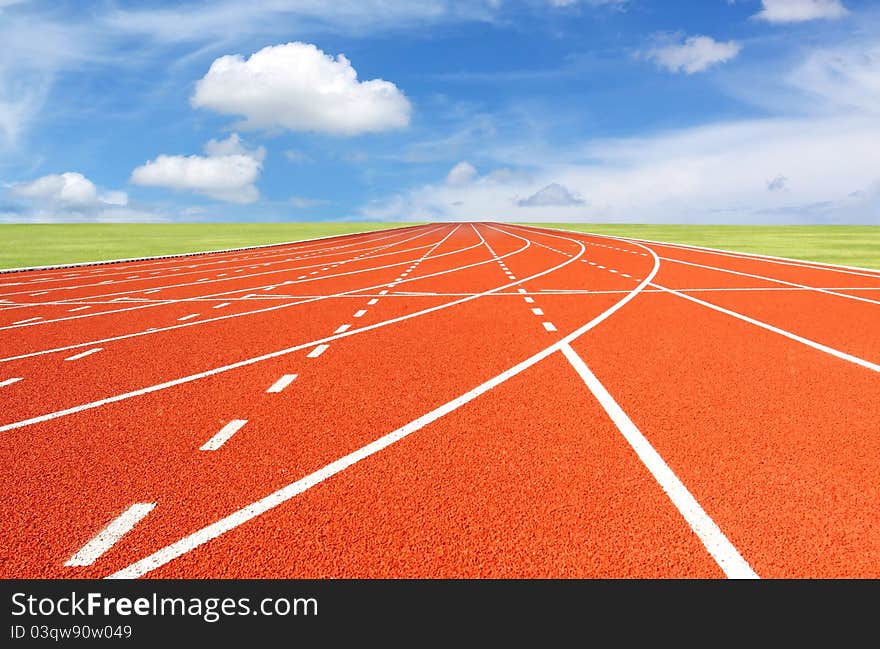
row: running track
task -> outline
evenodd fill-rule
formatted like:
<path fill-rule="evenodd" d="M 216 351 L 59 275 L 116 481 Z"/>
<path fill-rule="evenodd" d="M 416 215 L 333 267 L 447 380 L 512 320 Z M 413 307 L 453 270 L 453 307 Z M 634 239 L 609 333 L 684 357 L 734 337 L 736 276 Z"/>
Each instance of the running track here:
<path fill-rule="evenodd" d="M 492 223 L 452 223 L 421 226 L 211 254 L 0 274 L 0 432 L 2 439 L 0 578 L 361 578 L 384 577 L 785 578 L 880 577 L 880 271 Z"/>

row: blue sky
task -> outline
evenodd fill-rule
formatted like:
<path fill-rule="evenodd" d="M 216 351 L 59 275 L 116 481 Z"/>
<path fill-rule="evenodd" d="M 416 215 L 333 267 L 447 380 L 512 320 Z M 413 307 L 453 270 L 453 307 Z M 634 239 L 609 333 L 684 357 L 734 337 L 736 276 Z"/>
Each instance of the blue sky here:
<path fill-rule="evenodd" d="M 379 220 L 466 220 L 727 223 L 880 223 L 880 6 L 872 0 L 339 0 L 163 2 L 0 0 L 0 191 L 0 222 Z"/>

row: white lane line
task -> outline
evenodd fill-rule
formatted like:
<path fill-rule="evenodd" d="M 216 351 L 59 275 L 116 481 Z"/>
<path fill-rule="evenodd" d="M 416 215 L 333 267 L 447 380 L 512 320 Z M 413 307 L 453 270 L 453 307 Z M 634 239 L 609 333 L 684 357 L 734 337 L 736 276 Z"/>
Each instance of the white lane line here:
<path fill-rule="evenodd" d="M 621 276 L 627 278 L 632 278 L 631 275 L 625 273 L 621 273 Z"/>
<path fill-rule="evenodd" d="M 351 324 L 344 324 L 339 327 L 332 333 L 336 334 L 343 333 L 348 330 L 351 326 Z"/>
<path fill-rule="evenodd" d="M 178 321 L 185 321 L 199 316 L 199 314 L 198 313 L 194 313 L 178 318 Z"/>
<path fill-rule="evenodd" d="M 75 361 L 98 352 L 104 348 L 99 347 L 97 348 L 93 348 L 75 355 L 68 357 L 63 360 L 67 361 Z"/>
<path fill-rule="evenodd" d="M 482 395 L 544 359 L 604 321 L 633 299 L 659 271 L 659 259 L 651 252 L 655 263 L 652 271 L 646 279 L 614 305 L 562 339 L 489 380 L 417 419 L 302 478 L 163 548 L 144 558 L 108 576 L 107 579 L 134 579 L 144 575 L 278 506 L 366 458 L 375 454 Z"/>
<path fill-rule="evenodd" d="M 223 302 L 225 303 L 221 303 L 212 307 L 214 309 L 218 309 L 226 307 L 230 305 L 230 303 L 228 302 Z"/>
<path fill-rule="evenodd" d="M 385 290 L 381 290 L 379 293 L 379 295 L 384 295 L 388 294 L 389 291 L 386 288 Z"/>
<path fill-rule="evenodd" d="M 561 347 L 562 352 L 596 398 L 645 466 L 653 476 L 728 578 L 744 578 L 757 579 L 758 576 L 713 520 L 703 509 L 698 502 L 650 443 L 570 345 L 566 344 Z"/>
<path fill-rule="evenodd" d="M 526 289 L 524 288 L 517 288 L 517 292 L 521 293 L 522 294 L 527 293 Z"/>
<path fill-rule="evenodd" d="M 549 332 L 553 332 L 557 331 L 557 329 L 553 323 L 549 322 L 543 322 L 542 324 L 545 329 Z"/>
<path fill-rule="evenodd" d="M 287 387 L 297 378 L 298 374 L 285 374 L 280 378 L 271 386 L 267 389 L 267 393 L 279 393 Z"/>
<path fill-rule="evenodd" d="M 375 298 L 368 301 L 367 306 L 372 306 L 378 303 L 378 299 Z"/>
<path fill-rule="evenodd" d="M 33 297 L 36 296 L 44 295 L 49 293 L 49 291 L 41 291 L 43 292 L 39 292 L 35 293 L 29 295 Z"/>
<path fill-rule="evenodd" d="M 135 503 L 118 517 L 112 521 L 96 536 L 85 545 L 63 565 L 70 567 L 91 565 L 97 559 L 105 553 L 150 512 L 155 507 L 156 503 Z"/>
<path fill-rule="evenodd" d="M 527 296 L 525 298 L 524 296 L 524 301 L 531 304 L 534 303 L 534 298 Z"/>
<path fill-rule="evenodd" d="M 153 294 L 158 292 L 162 290 L 163 289 L 155 289 L 146 291 L 145 290 L 145 294 Z"/>
<path fill-rule="evenodd" d="M 876 372 L 880 372 L 880 365 L 849 354 L 823 344 L 782 329 L 739 313 L 672 289 L 651 283 L 650 285 L 667 292 L 693 302 L 780 335 L 841 359 L 851 362 Z"/>
<path fill-rule="evenodd" d="M 15 383 L 22 380 L 23 377 L 14 377 L 16 378 L 5 379 L 7 380 L 0 381 L 0 387 L 4 387 Z"/>
<path fill-rule="evenodd" d="M 540 308 L 532 308 L 531 310 L 534 315 L 539 316 L 543 316 L 544 314 L 543 310 Z"/>
<path fill-rule="evenodd" d="M 198 449 L 204 451 L 213 451 L 217 450 L 221 447 L 238 431 L 247 423 L 247 420 L 235 419 L 228 423 L 210 439 Z"/>
<path fill-rule="evenodd" d="M 352 317 L 359 318 L 366 314 L 367 311 L 365 309 L 361 309 L 356 312 Z"/>
<path fill-rule="evenodd" d="M 825 288 L 815 287 L 779 279 L 712 266 L 701 264 L 665 257 L 661 257 L 661 260 L 697 267 L 714 271 L 737 275 L 798 288 L 810 290 L 835 296 L 875 304 L 880 304 L 880 301 L 870 299 L 833 291 Z"/>
<path fill-rule="evenodd" d="M 614 269 L 609 269 L 609 272 L 614 273 L 618 273 L 618 271 Z"/>
<path fill-rule="evenodd" d="M 307 356 L 309 358 L 316 358 L 322 354 L 330 345 L 325 344 L 321 344 L 314 348 Z"/>
<path fill-rule="evenodd" d="M 468 295 L 454 301 L 430 307 L 411 313 L 368 325 L 353 331 L 304 343 L 201 372 L 83 404 L 18 421 L 0 425 L 0 433 L 43 422 L 159 391 L 282 356 L 313 346 L 324 341 L 328 342 L 341 338 L 359 334 L 395 324 L 458 305 L 512 288 L 515 284 L 506 284 L 480 293 Z M 529 281 L 537 279 L 555 271 L 573 262 L 573 259 L 548 268 L 522 280 Z M 492 228 L 509 236 L 521 239 L 526 244 L 521 248 L 506 255 L 518 254 L 532 246 L 530 241 L 516 234 Z M 447 271 L 439 271 L 431 276 L 437 276 L 490 262 L 478 262 Z M 598 317 L 600 321 L 614 312 L 618 307 L 613 307 Z M 617 304 L 621 306 L 631 299 L 628 294 Z M 633 292 L 640 292 L 644 287 L 644 283 L 634 287 Z M 349 293 L 365 291 L 372 287 L 351 290 Z M 200 323 L 189 323 L 175 327 L 191 326 Z M 656 276 L 656 267 L 649 277 Z M 580 255 L 586 249 L 578 242 L 582 249 Z M 655 265 L 660 263 L 655 258 Z"/>
<path fill-rule="evenodd" d="M 41 317 L 33 317 L 31 318 L 18 321 L 11 323 L 14 325 L 24 324 L 26 323 L 38 321 L 44 319 Z"/>

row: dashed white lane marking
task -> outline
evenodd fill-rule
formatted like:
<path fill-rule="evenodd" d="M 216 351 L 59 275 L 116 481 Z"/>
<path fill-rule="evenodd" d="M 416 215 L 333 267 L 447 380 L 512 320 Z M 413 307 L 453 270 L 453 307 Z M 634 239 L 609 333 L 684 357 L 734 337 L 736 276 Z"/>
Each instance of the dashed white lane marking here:
<path fill-rule="evenodd" d="M 618 271 L 614 269 L 609 269 L 609 272 L 614 273 L 618 273 Z"/>
<path fill-rule="evenodd" d="M 225 302 L 217 305 L 215 305 L 211 308 L 216 309 L 218 309 L 223 308 L 230 305 L 230 303 L 229 302 Z"/>
<path fill-rule="evenodd" d="M 545 329 L 549 332 L 553 332 L 557 331 L 557 329 L 553 323 L 549 322 L 543 322 L 542 324 Z"/>
<path fill-rule="evenodd" d="M 22 380 L 22 377 L 15 377 L 13 378 L 8 379 L 1 381 L 0 382 L 0 387 L 4 387 L 15 383 Z"/>
<path fill-rule="evenodd" d="M 525 298 L 524 296 L 524 301 L 527 303 L 534 303 L 534 299 L 532 297 L 526 296 Z"/>
<path fill-rule="evenodd" d="M 379 295 L 384 295 L 388 294 L 389 291 L 387 289 L 385 290 L 381 290 L 379 293 Z"/>
<path fill-rule="evenodd" d="M 64 564 L 69 567 L 80 566 L 88 566 L 105 553 L 149 513 L 155 507 L 156 503 L 135 503 L 118 517 L 112 521 L 96 536 L 85 545 L 72 557 Z"/>
<path fill-rule="evenodd" d="M 41 317 L 34 317 L 30 318 L 14 322 L 11 324 L 15 325 L 38 321 L 44 319 Z"/>
<path fill-rule="evenodd" d="M 67 361 L 71 361 L 78 360 L 85 357 L 98 352 L 104 348 L 98 347 L 97 348 L 93 348 L 72 356 L 68 357 L 63 360 Z"/>
<path fill-rule="evenodd" d="M 716 524 L 623 410 L 572 347 L 566 343 L 560 349 L 596 398 L 645 466 L 653 476 L 728 578 L 754 579 L 758 576 Z"/>
<path fill-rule="evenodd" d="M 145 291 L 145 294 L 153 294 L 158 292 L 162 289 L 155 289 L 151 290 Z"/>
<path fill-rule="evenodd" d="M 48 291 L 41 291 L 43 292 L 38 292 L 30 295 L 33 297 L 34 296 L 38 296 L 47 294 L 50 292 Z"/>
<path fill-rule="evenodd" d="M 301 280 L 307 278 L 307 275 L 302 275 L 296 278 L 299 280 Z"/>
<path fill-rule="evenodd" d="M 201 446 L 199 450 L 206 451 L 215 451 L 221 447 L 239 430 L 247 423 L 247 420 L 235 419 L 228 423 L 210 439 L 206 443 Z"/>
<path fill-rule="evenodd" d="M 315 358 L 321 355 L 329 346 L 328 344 L 322 344 L 315 347 L 307 356 L 309 358 Z"/>
<path fill-rule="evenodd" d="M 517 292 L 522 293 L 522 294 L 527 293 L 526 289 L 524 288 L 517 288 Z"/>
<path fill-rule="evenodd" d="M 267 389 L 267 393 L 279 393 L 287 387 L 297 378 L 298 374 L 285 374 L 274 383 L 271 387 Z"/>
<path fill-rule="evenodd" d="M 376 304 L 378 303 L 378 299 L 375 298 L 368 301 L 367 306 L 371 306 Z"/>
<path fill-rule="evenodd" d="M 534 315 L 539 316 L 543 316 L 544 314 L 543 310 L 540 308 L 532 308 L 531 310 Z"/>
<path fill-rule="evenodd" d="M 632 278 L 631 275 L 630 275 L 626 273 L 621 273 L 621 276 L 627 278 Z"/>
<path fill-rule="evenodd" d="M 199 316 L 199 314 L 198 313 L 194 313 L 178 318 L 178 321 L 185 321 Z"/>
<path fill-rule="evenodd" d="M 359 318 L 366 314 L 367 311 L 365 309 L 361 309 L 356 312 L 353 317 L 358 318 Z"/>
<path fill-rule="evenodd" d="M 601 265 L 596 266 L 600 269 L 605 269 L 606 267 L 602 265 Z"/>
<path fill-rule="evenodd" d="M 336 334 L 343 333 L 348 330 L 351 326 L 351 324 L 344 324 L 339 327 L 332 333 Z"/>

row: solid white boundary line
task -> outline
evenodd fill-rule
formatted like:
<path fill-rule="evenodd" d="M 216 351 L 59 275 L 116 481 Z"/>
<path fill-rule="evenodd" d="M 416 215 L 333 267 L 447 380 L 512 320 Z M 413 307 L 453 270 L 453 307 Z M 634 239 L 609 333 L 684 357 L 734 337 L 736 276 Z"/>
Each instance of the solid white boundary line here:
<path fill-rule="evenodd" d="M 276 243 L 206 251 L 201 251 L 164 255 L 83 262 L 68 264 L 51 265 L 0 269 L 1 274 L 40 270 L 50 270 L 96 266 L 120 263 L 156 260 L 224 253 L 291 245 L 337 238 L 355 235 L 388 232 L 420 227 L 429 225 L 425 223 L 416 223 L 414 224 L 376 230 L 358 231 L 347 233 Z"/>
<path fill-rule="evenodd" d="M 572 347 L 568 344 L 561 346 L 561 351 L 609 416 L 641 461 L 649 471 L 728 578 L 747 579 L 757 579 L 758 576 L 713 520 L 632 421 Z"/>
<path fill-rule="evenodd" d="M 805 260 L 755 253 L 713 248 L 675 242 L 661 241 L 631 237 L 610 235 L 537 225 L 530 225 L 525 227 L 541 230 L 551 230 L 597 237 L 630 243 L 634 242 L 682 248 L 712 253 L 723 253 L 729 256 L 752 258 L 756 260 L 790 262 L 790 265 L 828 271 L 843 270 L 864 271 L 872 277 L 878 277 L 880 270 L 863 267 L 835 264 L 824 262 Z M 513 223 L 507 224 L 516 227 L 523 227 Z"/>
<path fill-rule="evenodd" d="M 156 503 L 135 503 L 118 517 L 112 521 L 95 537 L 84 546 L 70 559 L 63 565 L 71 567 L 91 565 L 94 561 L 105 553 L 151 511 L 155 507 Z"/>
<path fill-rule="evenodd" d="M 61 347 L 25 353 L 10 357 L 0 358 L 0 363 L 65 351 L 97 344 L 154 334 L 166 331 L 207 324 L 224 320 L 265 313 L 323 300 L 337 298 L 360 293 L 389 285 L 384 282 L 376 285 L 357 288 L 341 293 L 322 295 L 298 301 L 222 316 L 218 316 L 181 324 L 154 328 L 107 338 L 93 340 Z M 399 283 L 412 282 L 460 271 L 491 262 L 482 261 L 432 273 L 415 278 L 403 280 Z M 132 307 L 118 311 L 134 310 L 154 306 L 202 301 L 206 296 L 190 298 Z M 385 269 L 399 264 L 393 264 L 384 266 L 365 269 L 328 277 L 337 277 Z M 436 255 L 434 259 L 459 253 L 476 247 L 482 244 L 475 244 L 470 247 Z M 525 246 L 507 256 L 518 254 L 529 246 Z M 228 295 L 227 292 L 214 295 Z M 99 312 L 98 315 L 113 312 Z M 232 292 L 237 293 L 247 289 Z"/>
<path fill-rule="evenodd" d="M 651 273 L 635 288 L 611 307 L 560 340 L 480 385 L 390 433 L 327 465 L 322 468 L 207 526 L 108 576 L 109 579 L 131 579 L 140 577 L 278 506 L 368 457 L 382 450 L 471 401 L 558 351 L 564 346 L 601 323 L 634 298 L 659 271 L 659 259 L 652 253 L 655 262 Z M 583 244 L 577 242 L 581 247 L 581 253 L 543 273 L 551 272 L 576 260 L 585 250 Z"/>
<path fill-rule="evenodd" d="M 817 350 L 866 368 L 875 372 L 880 372 L 880 365 L 852 355 L 761 321 L 700 299 L 663 286 L 651 283 L 654 287 L 666 292 L 727 315 L 762 328 L 808 346 Z"/>
<path fill-rule="evenodd" d="M 713 272 L 718 272 L 736 275 L 789 286 L 812 291 L 829 295 L 873 304 L 880 305 L 880 301 L 872 300 L 871 299 L 843 293 L 838 293 L 828 288 L 811 286 L 789 281 L 735 270 L 726 268 L 718 267 L 666 257 L 664 256 L 662 260 L 709 270 Z"/>

